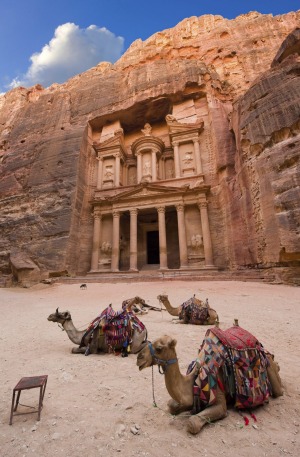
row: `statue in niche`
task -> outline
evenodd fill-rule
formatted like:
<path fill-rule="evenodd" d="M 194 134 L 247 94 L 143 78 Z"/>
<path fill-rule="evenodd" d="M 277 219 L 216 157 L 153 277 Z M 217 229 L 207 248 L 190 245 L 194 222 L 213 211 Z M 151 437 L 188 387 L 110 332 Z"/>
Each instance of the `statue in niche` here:
<path fill-rule="evenodd" d="M 106 242 L 103 242 L 100 249 L 101 249 L 101 251 L 107 254 L 108 254 L 112 251 L 112 247 L 110 242 L 104 241 Z"/>
<path fill-rule="evenodd" d="M 112 180 L 113 178 L 113 167 L 111 164 L 110 166 L 106 166 L 104 176 L 105 180 Z"/>
<path fill-rule="evenodd" d="M 152 131 L 152 128 L 150 124 L 148 123 L 147 123 L 144 125 L 144 129 L 141 130 L 144 135 L 146 136 L 150 136 Z"/>
<path fill-rule="evenodd" d="M 144 163 L 143 172 L 144 170 L 144 175 L 150 175 L 151 171 L 151 164 L 149 160 L 148 160 Z"/>
<path fill-rule="evenodd" d="M 191 151 L 187 151 L 185 154 L 183 161 L 186 164 L 184 165 L 189 165 L 191 164 L 193 160 L 192 153 Z"/>
<path fill-rule="evenodd" d="M 166 177 L 167 179 L 171 179 L 174 178 L 174 168 L 172 164 L 168 164 L 166 172 Z"/>
<path fill-rule="evenodd" d="M 191 245 L 192 249 L 196 250 L 203 246 L 203 239 L 202 235 L 198 234 L 193 234 L 191 238 Z"/>

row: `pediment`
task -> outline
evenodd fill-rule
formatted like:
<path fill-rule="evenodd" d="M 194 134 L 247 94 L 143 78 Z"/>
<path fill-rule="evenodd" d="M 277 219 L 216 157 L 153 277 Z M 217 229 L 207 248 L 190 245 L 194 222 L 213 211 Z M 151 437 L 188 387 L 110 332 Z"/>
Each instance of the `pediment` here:
<path fill-rule="evenodd" d="M 169 196 L 173 194 L 182 195 L 182 189 L 175 187 L 166 187 L 158 185 L 152 184 L 143 184 L 145 183 L 138 185 L 135 189 L 128 191 L 123 192 L 110 198 L 110 201 L 113 202 L 135 199 L 151 197 L 156 197 Z"/>
<path fill-rule="evenodd" d="M 171 120 L 173 121 L 167 121 L 170 133 L 171 134 L 178 134 L 183 133 L 198 132 L 203 129 L 204 123 L 204 121 L 199 121 L 195 123 L 181 123 L 176 120 Z"/>
<path fill-rule="evenodd" d="M 114 137 L 109 138 L 102 142 L 96 142 L 93 145 L 97 152 L 98 151 L 106 150 L 120 147 L 124 150 L 125 149 L 124 142 L 124 136 L 118 133 L 113 136 Z"/>

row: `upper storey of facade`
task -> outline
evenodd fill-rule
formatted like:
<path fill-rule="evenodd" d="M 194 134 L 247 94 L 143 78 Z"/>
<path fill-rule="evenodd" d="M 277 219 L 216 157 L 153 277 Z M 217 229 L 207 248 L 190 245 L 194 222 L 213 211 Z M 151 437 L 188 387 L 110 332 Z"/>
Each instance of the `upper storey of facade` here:
<path fill-rule="evenodd" d="M 172 114 L 165 115 L 163 119 L 145 122 L 142 127 L 128 130 L 121 119 L 114 120 L 102 126 L 101 131 L 93 131 L 93 147 L 98 163 L 96 173 L 96 191 L 95 196 L 102 194 L 107 190 L 132 186 L 145 182 L 163 185 L 181 186 L 190 181 L 197 181 L 197 185 L 204 183 L 203 163 L 204 146 L 205 142 L 204 135 L 204 120 L 198 115 L 193 99 L 172 106 Z"/>

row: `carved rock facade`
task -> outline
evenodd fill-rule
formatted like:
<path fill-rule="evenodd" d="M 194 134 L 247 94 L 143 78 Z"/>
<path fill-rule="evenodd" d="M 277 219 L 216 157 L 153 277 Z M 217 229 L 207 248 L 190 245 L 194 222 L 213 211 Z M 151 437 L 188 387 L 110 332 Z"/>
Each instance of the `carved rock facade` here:
<path fill-rule="evenodd" d="M 103 63 L 61 85 L 54 85 L 49 88 L 15 89 L 0 98 L 0 218 L 1 226 L 0 267 L 3 274 L 10 273 L 9 256 L 17 249 L 34 262 L 42 274 L 56 275 L 65 272 L 75 275 L 142 271 L 146 269 L 188 271 L 201 275 L 202 270 L 228 270 L 259 267 L 277 274 L 278 280 L 296 283 L 300 259 L 299 208 L 299 32 L 300 12 L 276 17 L 250 13 L 231 21 L 212 16 L 187 19 L 173 29 L 155 35 L 144 42 L 136 41 L 115 65 Z"/>

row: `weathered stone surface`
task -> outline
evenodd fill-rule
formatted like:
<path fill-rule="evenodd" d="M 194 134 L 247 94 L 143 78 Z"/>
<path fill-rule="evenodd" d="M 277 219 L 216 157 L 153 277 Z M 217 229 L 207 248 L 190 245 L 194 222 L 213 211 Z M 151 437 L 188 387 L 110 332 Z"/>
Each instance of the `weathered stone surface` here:
<path fill-rule="evenodd" d="M 300 11 L 276 17 L 253 12 L 230 21 L 219 16 L 206 16 L 186 19 L 172 29 L 157 33 L 144 42 L 137 40 L 116 64 L 103 63 L 61 85 L 55 84 L 47 89 L 37 86 L 30 89 L 18 88 L 0 97 L 0 271 L 9 272 L 9 254 L 16 246 L 43 271 L 54 275 L 66 271 L 70 274 L 85 274 L 90 270 L 93 234 L 93 202 L 95 198 L 98 165 L 93 144 L 99 142 L 103 126 L 115 123 L 124 129 L 126 153 L 130 159 L 130 149 L 147 121 L 154 127 L 154 133 L 161 138 L 170 154 L 172 148 L 165 124 L 165 116 L 172 113 L 183 124 L 203 120 L 204 127 L 200 137 L 204 182 L 210 190 L 208 196 L 209 220 L 215 266 L 224 269 L 263 266 L 295 266 L 299 260 L 299 70 L 297 32 L 286 38 L 299 25 Z M 194 223 L 195 215 L 186 215 Z M 284 40 L 283 48 L 277 51 Z M 189 185 L 187 180 L 180 185 Z"/>

